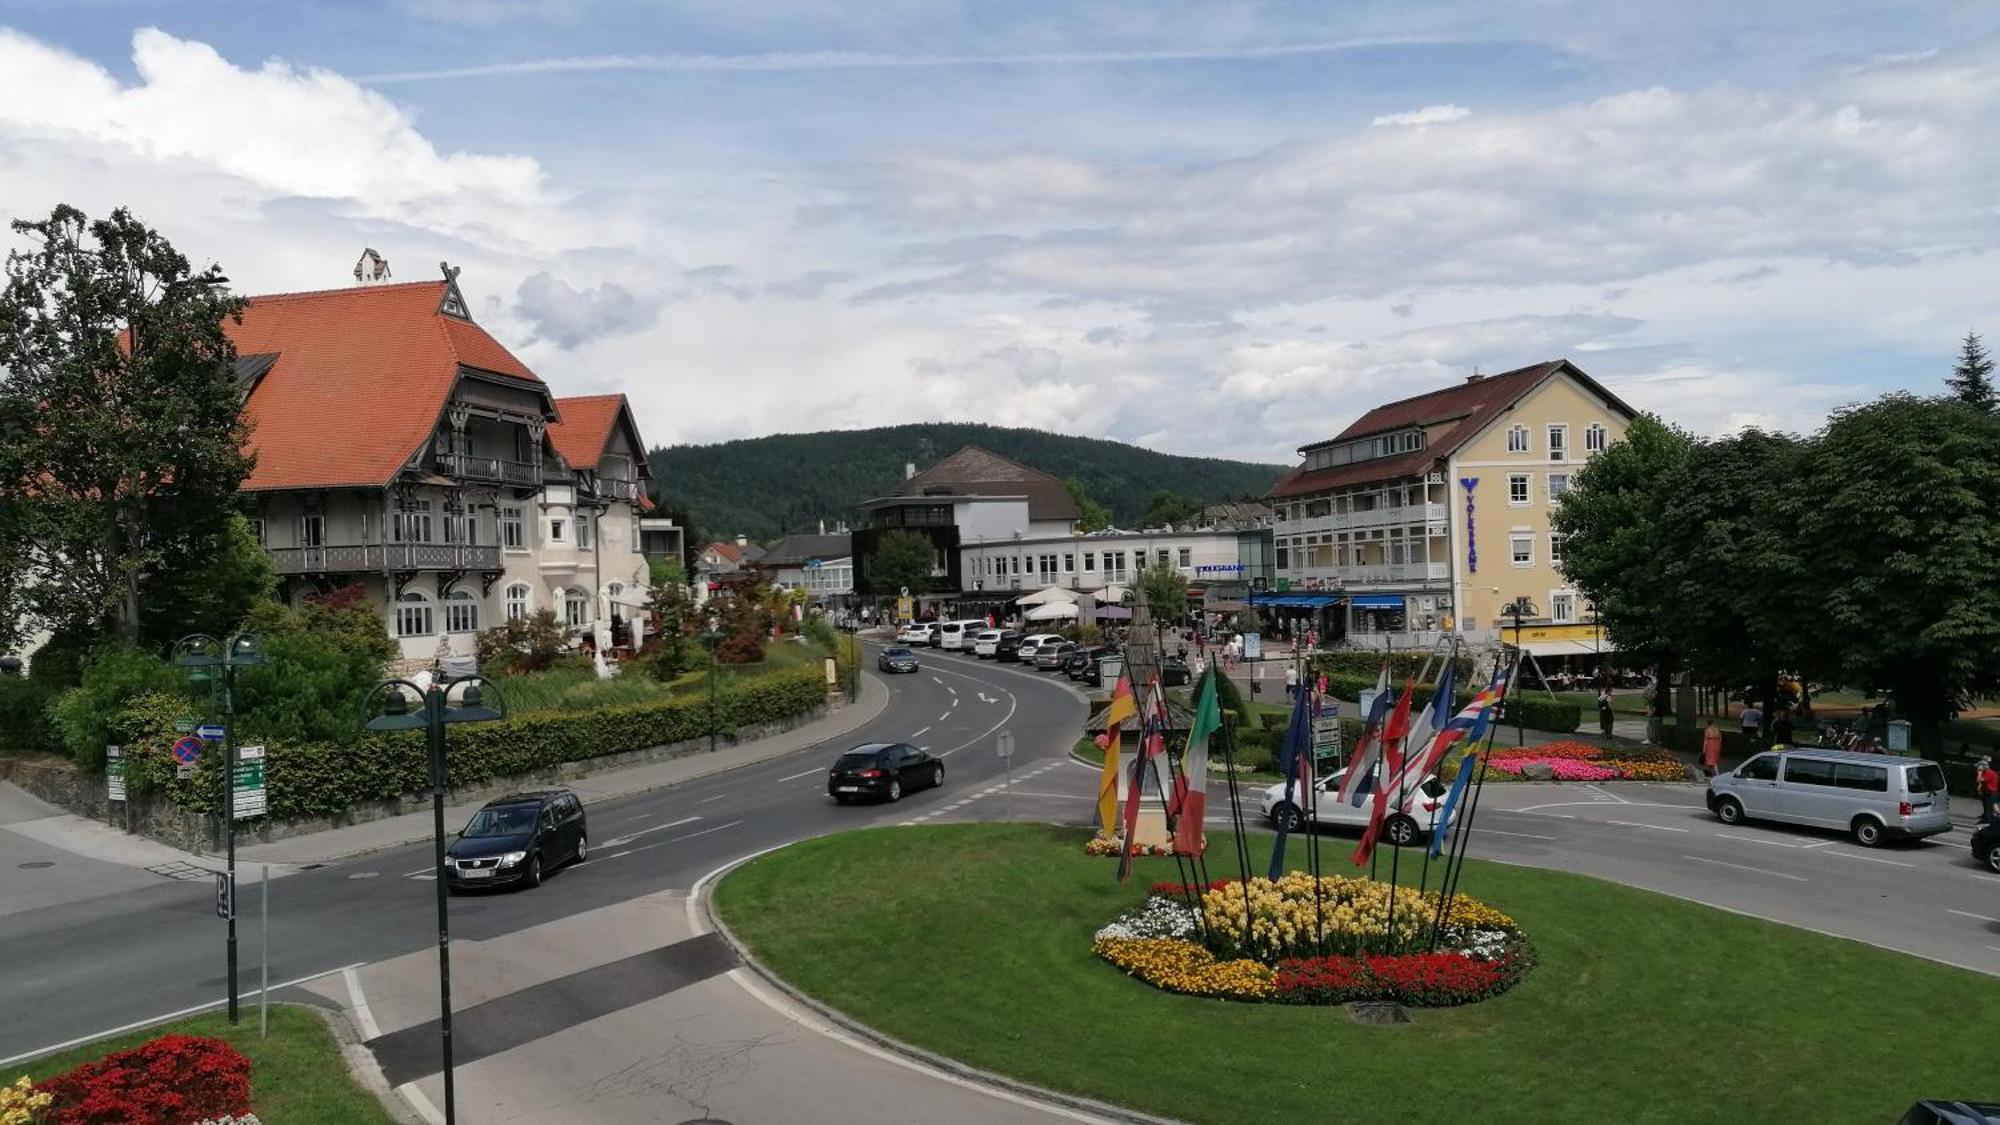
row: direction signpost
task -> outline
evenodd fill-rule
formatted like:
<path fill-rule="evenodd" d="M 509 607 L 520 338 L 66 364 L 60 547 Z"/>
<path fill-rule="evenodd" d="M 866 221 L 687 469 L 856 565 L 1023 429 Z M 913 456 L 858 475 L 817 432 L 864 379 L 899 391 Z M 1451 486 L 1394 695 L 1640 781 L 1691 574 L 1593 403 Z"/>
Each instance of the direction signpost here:
<path fill-rule="evenodd" d="M 1324 763 L 1331 758 L 1334 771 L 1339 768 L 1343 748 L 1339 716 L 1339 702 L 1328 698 L 1323 701 L 1320 716 L 1313 722 L 1313 749 L 1315 775 L 1322 775 L 1328 772 Z"/>
<path fill-rule="evenodd" d="M 122 754 L 122 748 L 117 746 L 106 746 L 106 776 L 108 801 L 125 802 L 127 798 L 125 763 Z"/>
<path fill-rule="evenodd" d="M 265 781 L 265 747 L 260 745 L 238 747 L 237 760 L 233 767 L 232 808 L 234 819 L 240 820 L 265 815 L 268 805 Z"/>
<path fill-rule="evenodd" d="M 215 906 L 216 916 L 220 919 L 231 921 L 235 919 L 234 878 L 233 872 L 219 871 L 215 873 Z"/>

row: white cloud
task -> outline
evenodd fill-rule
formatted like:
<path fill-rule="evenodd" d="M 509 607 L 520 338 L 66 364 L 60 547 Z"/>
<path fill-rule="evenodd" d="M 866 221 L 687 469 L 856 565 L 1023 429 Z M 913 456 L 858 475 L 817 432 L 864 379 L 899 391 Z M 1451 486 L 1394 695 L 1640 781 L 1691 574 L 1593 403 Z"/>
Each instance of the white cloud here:
<path fill-rule="evenodd" d="M 1448 104 L 1426 106 L 1414 111 L 1376 116 L 1372 121 L 1373 126 L 1412 126 L 1447 123 L 1469 117 L 1472 111 L 1466 107 Z"/>

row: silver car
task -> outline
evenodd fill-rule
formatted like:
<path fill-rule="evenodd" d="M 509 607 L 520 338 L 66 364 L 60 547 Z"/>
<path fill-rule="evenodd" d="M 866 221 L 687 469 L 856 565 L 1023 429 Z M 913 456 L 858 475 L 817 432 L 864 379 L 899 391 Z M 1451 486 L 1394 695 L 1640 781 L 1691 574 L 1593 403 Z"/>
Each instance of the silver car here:
<path fill-rule="evenodd" d="M 1870 753 L 1802 748 L 1761 753 L 1709 782 L 1707 806 L 1723 823 L 1735 825 L 1751 818 L 1846 831 L 1861 845 L 1873 847 L 1890 838 L 1918 838 L 1948 832 L 1952 827 L 1943 771 L 1936 762 Z"/>

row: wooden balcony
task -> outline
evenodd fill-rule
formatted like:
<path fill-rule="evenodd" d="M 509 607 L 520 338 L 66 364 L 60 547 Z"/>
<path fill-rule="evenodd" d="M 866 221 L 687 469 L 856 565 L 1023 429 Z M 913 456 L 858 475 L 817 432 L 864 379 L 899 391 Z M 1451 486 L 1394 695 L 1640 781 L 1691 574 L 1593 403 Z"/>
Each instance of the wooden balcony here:
<path fill-rule="evenodd" d="M 596 482 L 596 491 L 601 498 L 615 500 L 634 501 L 640 495 L 638 481 L 613 478 L 599 477 Z"/>
<path fill-rule="evenodd" d="M 434 460 L 439 472 L 462 479 L 492 481 L 525 486 L 539 486 L 542 482 L 541 475 L 534 464 L 500 458 L 459 454 L 438 454 Z"/>
<path fill-rule="evenodd" d="M 267 549 L 277 575 L 357 573 L 411 571 L 473 571 L 501 569 L 501 549 L 496 545 L 425 544 L 376 544 Z"/>

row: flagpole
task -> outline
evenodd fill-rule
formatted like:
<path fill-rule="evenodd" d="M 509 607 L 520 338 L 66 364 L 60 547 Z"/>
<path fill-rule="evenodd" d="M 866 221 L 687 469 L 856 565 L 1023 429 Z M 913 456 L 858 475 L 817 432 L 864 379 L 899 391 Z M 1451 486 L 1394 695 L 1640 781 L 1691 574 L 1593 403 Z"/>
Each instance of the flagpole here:
<path fill-rule="evenodd" d="M 1426 846 L 1424 850 L 1424 858 L 1420 878 L 1419 892 L 1420 896 L 1427 891 L 1428 870 L 1432 856 L 1432 847 Z M 1450 646 L 1450 652 L 1447 659 L 1455 662 L 1458 651 L 1458 641 L 1454 633 Z M 1437 830 L 1436 817 L 1433 813 L 1432 820 L 1432 833 Z M 1495 673 L 1498 671 L 1498 658 L 1496 657 Z M 1451 703 L 1456 707 L 1456 700 Z"/>
<path fill-rule="evenodd" d="M 1450 874 L 1449 893 L 1445 899 L 1446 906 L 1440 925 L 1449 921 L 1451 899 L 1455 894 L 1462 872 L 1466 852 L 1469 848 L 1469 837 L 1485 782 L 1487 769 L 1483 753 L 1463 824 L 1461 835 L 1462 842 L 1455 872 Z M 1521 658 L 1518 647 L 1500 702 L 1503 712 L 1506 701 L 1517 694 Z M 1495 722 L 1489 728 L 1486 746 L 1489 752 L 1499 724 Z"/>
<path fill-rule="evenodd" d="M 1175 828 L 1179 818 L 1173 811 L 1173 806 L 1166 783 L 1156 766 L 1152 772 L 1161 798 L 1168 837 L 1168 849 L 1175 861 L 1184 900 L 1196 916 L 1197 929 L 1201 927 L 1199 903 L 1190 878 L 1193 868 L 1185 863 L 1180 851 L 1175 847 L 1176 834 Z M 1170 730 L 1163 690 L 1156 681 L 1154 693 L 1157 712 L 1156 718 L 1162 740 Z M 1161 755 L 1167 759 L 1167 772 L 1171 776 L 1176 769 L 1170 747 L 1163 747 Z M 1148 756 L 1141 752 L 1142 762 Z"/>
<path fill-rule="evenodd" d="M 1319 837 L 1317 831 L 1317 807 L 1320 787 L 1317 768 L 1314 724 L 1317 720 L 1317 706 L 1306 708 L 1305 752 L 1310 780 L 1307 801 L 1307 822 L 1309 867 L 1313 881 L 1315 911 L 1316 953 L 1324 957 L 1326 950 L 1324 931 Z M 1294 646 L 1294 677 L 1297 682 L 1294 689 L 1298 696 L 1293 701 L 1296 714 L 1301 702 L 1307 699 L 1310 689 L 1306 683 L 1299 650 Z"/>
<path fill-rule="evenodd" d="M 1247 830 L 1242 814 L 1233 748 L 1234 724 L 1229 720 L 1233 712 L 1224 712 L 1221 732 L 1232 827 L 1239 864 L 1239 883 L 1243 896 L 1245 912 L 1243 947 L 1245 952 L 1249 951 L 1251 930 L 1251 903 L 1248 883 L 1250 876 L 1250 856 L 1246 836 Z M 1211 665 L 1210 674 L 1221 674 Z"/>

